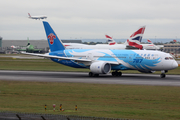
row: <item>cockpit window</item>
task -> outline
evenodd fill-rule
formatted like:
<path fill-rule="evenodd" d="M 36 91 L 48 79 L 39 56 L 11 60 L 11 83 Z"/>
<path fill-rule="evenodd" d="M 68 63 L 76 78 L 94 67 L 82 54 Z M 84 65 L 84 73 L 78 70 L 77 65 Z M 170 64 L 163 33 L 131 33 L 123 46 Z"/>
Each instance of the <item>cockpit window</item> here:
<path fill-rule="evenodd" d="M 173 60 L 173 57 L 165 57 L 165 60 Z"/>
<path fill-rule="evenodd" d="M 165 60 L 169 60 L 169 57 L 165 57 Z"/>

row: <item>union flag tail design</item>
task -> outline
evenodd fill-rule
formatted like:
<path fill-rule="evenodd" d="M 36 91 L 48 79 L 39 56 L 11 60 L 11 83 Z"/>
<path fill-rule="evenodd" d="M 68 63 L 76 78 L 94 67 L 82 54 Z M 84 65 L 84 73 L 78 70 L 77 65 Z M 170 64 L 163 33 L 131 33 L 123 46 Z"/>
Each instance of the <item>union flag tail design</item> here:
<path fill-rule="evenodd" d="M 145 30 L 145 26 L 142 27 L 135 32 L 130 36 L 130 40 L 138 41 L 141 42 L 142 38 L 143 35 Z"/>
<path fill-rule="evenodd" d="M 149 39 L 147 40 L 149 44 L 153 44 L 152 41 L 150 41 Z"/>
<path fill-rule="evenodd" d="M 130 46 L 137 47 L 139 49 L 143 49 L 142 45 L 141 44 L 142 37 L 144 33 L 145 29 L 145 26 L 144 26 L 140 28 L 135 32 L 133 33 L 127 41 L 128 45 Z"/>
<path fill-rule="evenodd" d="M 59 39 L 51 27 L 48 22 L 44 21 L 43 22 L 43 23 L 46 34 L 48 42 L 51 52 L 60 50 L 64 50 L 65 48 L 61 41 L 60 39 L 59 41 Z"/>
<path fill-rule="evenodd" d="M 135 43 L 137 42 L 130 42 L 128 39 L 127 42 L 129 45 L 130 46 L 132 46 L 142 50 L 143 48 L 144 47 L 140 44 Z"/>
<path fill-rule="evenodd" d="M 105 35 L 108 40 L 107 41 L 109 45 L 115 45 L 117 43 L 112 39 L 113 38 L 107 35 Z"/>
<path fill-rule="evenodd" d="M 104 35 L 106 36 L 106 38 L 111 39 L 113 38 L 107 35 Z"/>

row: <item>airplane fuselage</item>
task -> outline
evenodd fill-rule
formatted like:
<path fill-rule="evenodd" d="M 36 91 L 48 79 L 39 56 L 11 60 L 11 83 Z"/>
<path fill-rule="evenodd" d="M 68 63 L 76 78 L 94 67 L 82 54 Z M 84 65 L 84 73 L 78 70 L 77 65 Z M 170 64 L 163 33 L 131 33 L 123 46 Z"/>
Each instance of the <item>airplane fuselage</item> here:
<path fill-rule="evenodd" d="M 32 19 L 46 19 L 48 17 L 46 16 L 32 16 L 28 18 Z"/>
<path fill-rule="evenodd" d="M 123 74 L 118 70 L 137 70 L 141 72 L 151 73 L 154 71 L 162 71 L 161 78 L 165 78 L 165 74 L 163 74 L 169 70 L 177 68 L 178 66 L 177 62 L 174 60 L 170 54 L 159 51 L 145 50 L 115 50 L 107 48 L 101 49 L 93 49 L 95 48 L 87 49 L 88 48 L 82 49 L 65 49 L 65 47 L 59 39 L 51 27 L 48 22 L 43 21 L 44 26 L 47 38 L 47 39 L 50 49 L 51 52 L 46 54 L 40 54 L 26 53 L 26 54 L 38 56 L 45 57 L 49 58 L 55 62 L 68 66 L 76 68 L 86 68 L 90 69 L 89 75 L 90 77 L 95 76 L 99 76 L 99 74 L 105 74 L 110 73 L 111 70 L 115 70 L 112 72 L 112 76 L 120 76 Z M 104 45 L 100 45 L 98 47 L 102 46 Z"/>
<path fill-rule="evenodd" d="M 67 50 L 68 49 L 123 49 L 121 50 L 126 49 L 126 45 L 124 44 L 108 45 L 110 44 L 102 44 L 90 45 L 75 43 L 64 43 L 64 44 Z"/>
<path fill-rule="evenodd" d="M 67 50 L 52 52 L 48 54 L 51 55 L 64 57 L 68 57 L 68 58 L 72 57 L 80 59 L 89 59 L 93 61 L 93 64 L 95 62 L 102 61 L 117 62 L 120 64 L 118 65 L 113 65 L 111 66 L 111 70 L 131 70 L 150 71 L 154 71 L 169 70 L 173 69 L 177 67 L 177 63 L 172 57 L 170 54 L 159 51 L 143 50 L 108 50 L 84 49 L 76 49 L 70 50 L 72 49 L 67 49 Z M 51 58 L 53 61 L 58 63 L 66 65 L 71 67 L 80 68 L 89 68 L 89 67 L 92 63 L 92 62 L 86 63 L 80 62 L 80 63 L 73 60 L 63 60 Z"/>
<path fill-rule="evenodd" d="M 117 44 L 111 45 L 107 44 L 103 44 L 89 45 L 77 43 L 62 43 L 65 45 L 66 49 L 110 49 L 117 50 L 121 50 L 130 49 L 126 47 L 129 45 L 125 44 Z M 157 50 L 160 48 L 153 44 L 139 44 L 143 46 L 143 49 L 152 50 Z"/>

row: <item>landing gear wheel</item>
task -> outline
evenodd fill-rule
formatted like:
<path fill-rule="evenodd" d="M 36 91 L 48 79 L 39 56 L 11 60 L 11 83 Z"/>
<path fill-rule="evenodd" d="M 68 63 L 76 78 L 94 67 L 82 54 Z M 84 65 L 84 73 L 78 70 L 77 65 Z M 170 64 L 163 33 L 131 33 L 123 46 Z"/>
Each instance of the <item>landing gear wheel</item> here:
<path fill-rule="evenodd" d="M 91 72 L 89 72 L 89 77 L 92 77 L 94 74 Z"/>
<path fill-rule="evenodd" d="M 162 73 L 160 76 L 161 78 L 165 78 L 166 76 L 166 74 Z"/>
<path fill-rule="evenodd" d="M 122 76 L 122 72 L 114 71 L 116 72 L 112 72 L 112 76 Z"/>
<path fill-rule="evenodd" d="M 122 72 L 118 72 L 118 76 L 122 76 Z"/>
<path fill-rule="evenodd" d="M 89 72 L 89 77 L 98 77 L 99 75 L 100 74 L 95 74 L 91 72 Z"/>
<path fill-rule="evenodd" d="M 116 76 L 116 73 L 114 72 L 112 72 L 112 76 Z"/>
<path fill-rule="evenodd" d="M 94 74 L 94 77 L 98 77 L 100 75 L 98 74 Z"/>

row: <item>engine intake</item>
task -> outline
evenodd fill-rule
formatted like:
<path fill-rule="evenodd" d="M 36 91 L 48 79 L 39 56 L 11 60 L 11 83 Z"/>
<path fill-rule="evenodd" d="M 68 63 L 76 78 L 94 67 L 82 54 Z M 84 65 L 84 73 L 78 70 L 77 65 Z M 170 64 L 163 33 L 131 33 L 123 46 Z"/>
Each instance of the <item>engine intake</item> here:
<path fill-rule="evenodd" d="M 110 72 L 111 70 L 111 65 L 109 63 L 102 61 L 98 61 L 100 62 L 95 62 L 90 65 L 90 70 L 92 73 L 99 74 L 106 74 Z"/>

